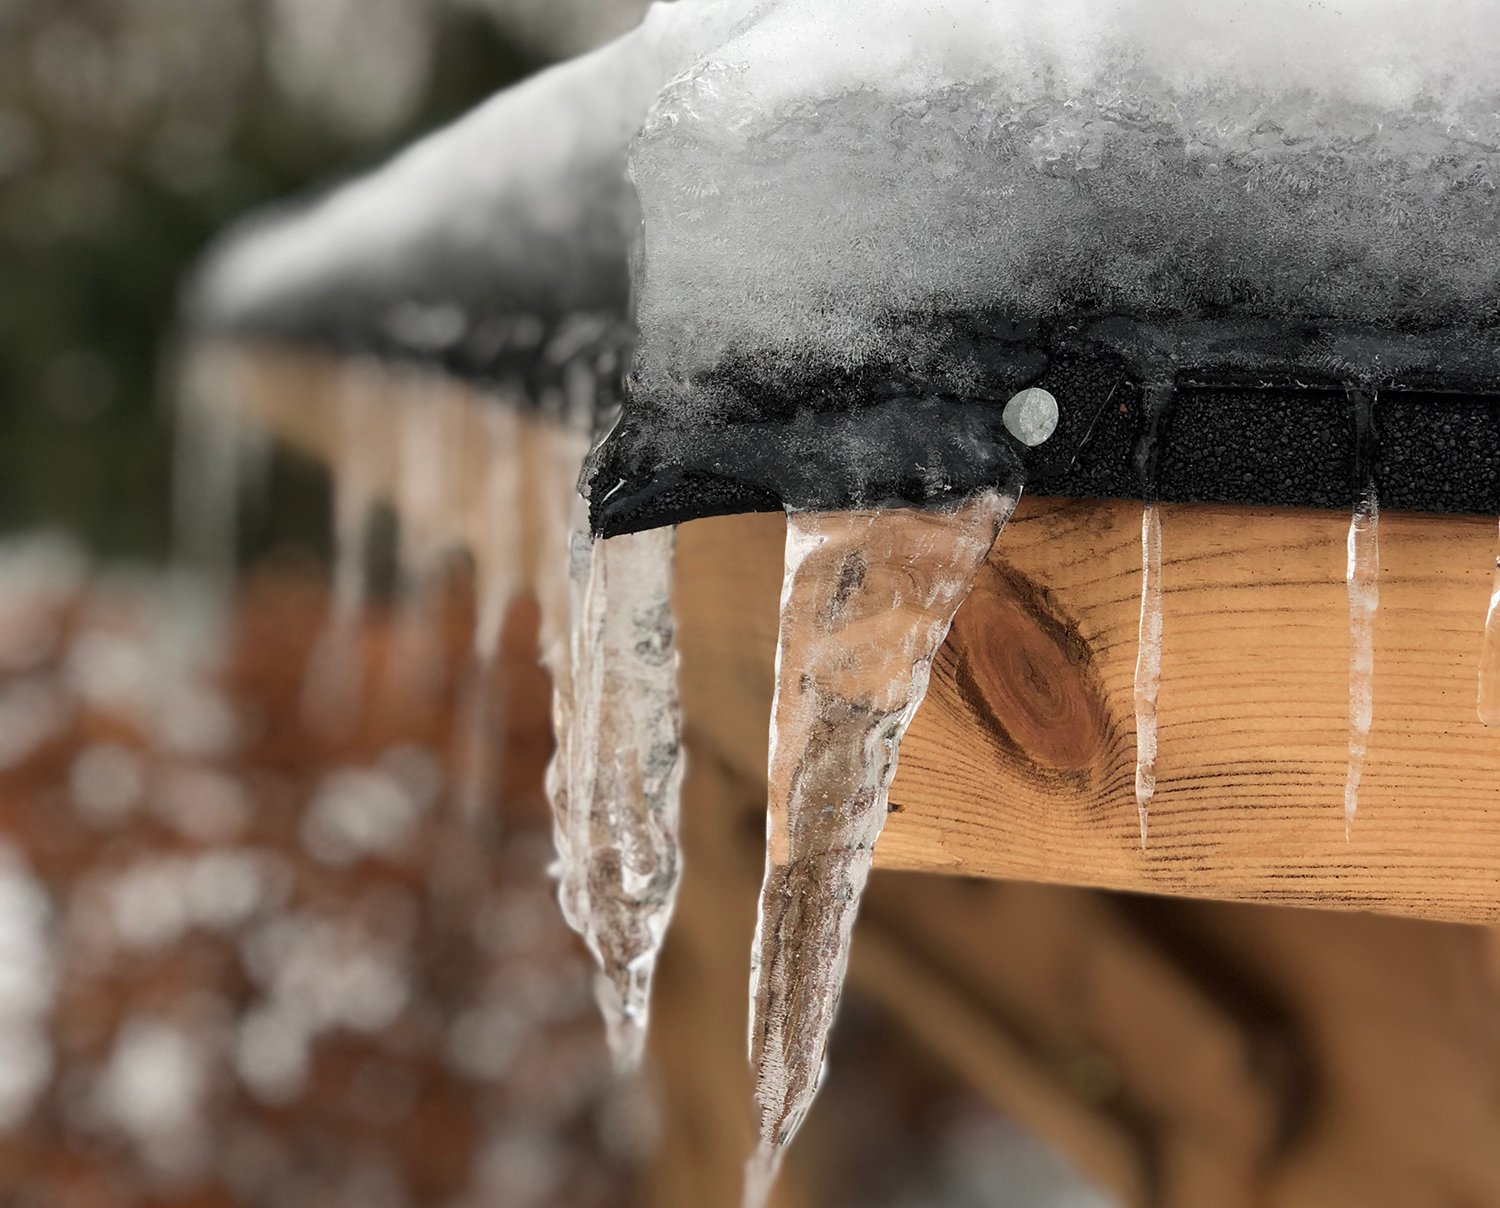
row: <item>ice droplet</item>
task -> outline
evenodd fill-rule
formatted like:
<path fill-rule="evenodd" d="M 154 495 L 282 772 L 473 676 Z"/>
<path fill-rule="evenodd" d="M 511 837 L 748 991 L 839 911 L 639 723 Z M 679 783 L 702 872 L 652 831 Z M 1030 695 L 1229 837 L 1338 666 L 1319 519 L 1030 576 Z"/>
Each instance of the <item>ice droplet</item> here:
<path fill-rule="evenodd" d="M 1157 708 L 1161 674 L 1163 627 L 1161 574 L 1161 524 L 1158 504 L 1148 503 L 1142 511 L 1142 579 L 1137 661 L 1134 680 L 1134 695 L 1137 749 L 1135 788 L 1142 850 L 1148 846 L 1148 816 L 1156 785 L 1157 733 Z"/>
<path fill-rule="evenodd" d="M 1478 682 L 1478 718 L 1486 726 L 1500 725 L 1500 555 L 1497 555 L 1486 619 Z"/>
<path fill-rule="evenodd" d="M 886 813 L 900 742 L 927 689 L 930 666 L 995 539 L 1015 507 L 1015 497 L 991 491 L 950 512 L 914 510 L 789 514 L 770 750 L 767 860 L 752 958 L 750 1043 L 758 1117 L 759 1145 L 747 1168 L 745 1208 L 764 1205 L 785 1147 L 797 1130 L 815 1094 L 846 969 L 852 928 Z"/>
<path fill-rule="evenodd" d="M 558 854 L 559 894 L 566 920 L 584 939 L 599 965 L 596 992 L 616 1064 L 624 1071 L 637 1067 L 643 1056 L 655 964 L 675 902 L 680 870 L 678 827 L 682 770 L 675 633 L 671 596 L 675 529 L 666 528 L 593 542 L 580 532 L 573 543 L 574 625 L 570 657 L 571 702 L 560 704 L 560 765 L 551 776 Z"/>

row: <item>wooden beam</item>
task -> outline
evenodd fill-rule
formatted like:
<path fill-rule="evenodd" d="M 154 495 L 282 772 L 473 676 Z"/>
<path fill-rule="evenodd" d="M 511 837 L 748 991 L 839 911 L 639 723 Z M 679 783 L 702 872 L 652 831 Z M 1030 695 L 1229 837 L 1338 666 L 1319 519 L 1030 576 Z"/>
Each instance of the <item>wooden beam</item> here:
<path fill-rule="evenodd" d="M 880 866 L 1194 896 L 1375 910 L 1462 921 L 1500 921 L 1500 736 L 1476 720 L 1476 676 L 1496 538 L 1492 521 L 1387 513 L 1381 527 L 1381 603 L 1377 621 L 1374 724 L 1353 840 L 1345 842 L 1342 807 L 1348 731 L 1348 609 L 1344 579 L 1348 517 L 1330 512 L 1173 505 L 1163 507 L 1165 648 L 1160 701 L 1160 755 L 1149 850 L 1140 850 L 1135 817 L 1133 687 L 1140 581 L 1139 506 L 1131 502 L 1042 500 L 1024 499 L 937 660 L 930 693 L 907 738 L 892 795 L 894 812 L 876 856 Z M 784 530 L 781 517 L 761 514 L 686 524 L 678 547 L 684 693 L 689 719 L 742 776 L 764 779 Z M 337 404 L 350 368 L 332 356 L 243 348 L 232 370 L 245 403 L 268 429 L 313 456 L 332 460 L 342 444 Z M 399 406 L 413 402 L 452 416 L 451 469 L 475 529 L 493 520 L 483 505 L 484 413 L 503 404 L 453 380 L 393 371 L 376 421 L 383 426 L 380 493 L 391 494 Z M 536 504 L 553 424 L 531 413 L 518 424 L 524 489 L 517 519 L 532 563 L 544 521 Z"/>
<path fill-rule="evenodd" d="M 1376 631 L 1375 715 L 1358 819 L 1346 843 L 1342 808 L 1348 732 L 1348 608 L 1344 579 L 1348 517 L 1325 512 L 1168 505 L 1163 509 L 1165 649 L 1161 690 L 1159 779 L 1148 850 L 1140 850 L 1135 813 L 1133 687 L 1140 580 L 1140 507 L 1128 502 L 1029 499 L 1003 535 L 935 666 L 931 691 L 907 738 L 892 794 L 893 814 L 876 856 L 880 866 L 1236 900 L 1289 902 L 1469 921 L 1500 920 L 1500 738 L 1475 717 L 1476 675 L 1494 551 L 1494 525 L 1482 519 L 1387 514 L 1381 521 L 1381 602 Z M 679 545 L 685 697 L 701 699 L 716 746 L 745 771 L 764 768 L 783 534 L 780 517 L 749 516 L 687 524 Z"/>

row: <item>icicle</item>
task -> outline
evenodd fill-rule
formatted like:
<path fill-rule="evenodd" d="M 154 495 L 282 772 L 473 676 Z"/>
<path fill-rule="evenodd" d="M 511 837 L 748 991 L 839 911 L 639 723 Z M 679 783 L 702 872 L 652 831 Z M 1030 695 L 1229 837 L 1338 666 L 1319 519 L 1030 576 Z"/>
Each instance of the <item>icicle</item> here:
<path fill-rule="evenodd" d="M 1497 555 L 1485 628 L 1479 674 L 1478 695 L 1478 718 L 1486 726 L 1500 726 L 1500 555 Z"/>
<path fill-rule="evenodd" d="M 473 551 L 477 575 L 477 615 L 474 651 L 481 660 L 493 662 L 498 652 L 505 615 L 521 584 L 520 534 L 519 441 L 517 417 L 512 405 L 497 403 L 487 408 L 484 418 L 488 449 L 488 457 L 479 515 L 476 519 Z"/>
<path fill-rule="evenodd" d="M 1347 839 L 1351 837 L 1358 806 L 1358 796 L 1373 716 L 1374 632 L 1379 593 L 1378 498 L 1374 475 L 1373 397 L 1361 392 L 1351 392 L 1356 422 L 1356 444 L 1355 465 L 1358 494 L 1347 539 L 1347 561 L 1346 580 L 1350 615 L 1349 750 L 1344 803 Z"/>
<path fill-rule="evenodd" d="M 581 908 L 572 901 L 573 887 L 579 883 L 580 843 L 569 796 L 574 706 L 573 645 L 581 629 L 591 550 L 588 509 L 576 486 L 587 443 L 580 433 L 559 427 L 544 430 L 541 449 L 534 451 L 527 465 L 542 479 L 532 494 L 541 503 L 537 562 L 535 577 L 540 616 L 540 643 L 543 660 L 551 676 L 554 753 L 547 769 L 545 787 L 553 818 L 556 859 L 552 870 L 559 884 L 559 899 L 566 920 L 576 932 L 583 929 Z"/>
<path fill-rule="evenodd" d="M 174 456 L 174 539 L 178 561 L 223 588 L 232 576 L 237 545 L 239 436 L 244 408 L 242 373 L 236 357 L 203 348 L 187 358 L 183 364 L 177 396 Z"/>
<path fill-rule="evenodd" d="M 547 774 L 547 791 L 553 814 L 560 907 L 568 924 L 585 939 L 600 968 L 596 989 L 616 1063 L 624 1071 L 639 1065 L 646 1035 L 651 979 L 675 898 L 679 861 L 677 829 L 681 779 L 680 728 L 670 584 L 675 530 L 665 529 L 595 543 L 589 536 L 587 503 L 577 493 L 576 482 L 587 444 L 577 431 L 561 426 L 547 433 L 531 463 L 542 475 L 541 541 L 536 576 L 542 618 L 541 645 L 553 682 L 554 755 Z"/>
<path fill-rule="evenodd" d="M 553 869 L 565 918 L 576 931 L 581 931 L 581 919 L 568 900 L 571 888 L 577 881 L 578 843 L 568 795 L 573 725 L 574 685 L 572 647 L 581 628 L 591 549 L 587 502 L 577 493 L 577 479 L 589 444 L 581 432 L 559 427 L 543 428 L 540 443 L 527 460 L 528 470 L 538 476 L 530 496 L 539 504 L 537 554 L 534 574 L 540 617 L 539 640 L 543 662 L 551 676 L 554 753 L 547 769 L 545 787 L 553 818 L 556 858 Z"/>
<path fill-rule="evenodd" d="M 426 375 L 408 372 L 396 379 L 393 392 L 397 408 L 396 494 L 397 530 L 397 622 L 386 679 L 391 695 L 405 707 L 420 715 L 434 707 L 443 690 L 446 670 L 436 635 L 439 623 L 436 612 L 446 556 L 464 544 L 463 510 L 459 495 L 465 454 L 463 427 L 454 416 L 445 382 Z"/>
<path fill-rule="evenodd" d="M 377 498 L 376 443 L 380 438 L 380 426 L 374 422 L 376 392 L 380 389 L 380 369 L 364 363 L 355 363 L 343 371 L 338 382 L 339 433 L 332 464 L 333 486 L 333 586 L 330 618 L 310 657 L 302 699 L 303 715 L 311 729 L 327 735 L 346 733 L 352 726 L 363 694 L 365 674 L 359 642 L 369 595 L 367 549 L 371 522 Z"/>
<path fill-rule="evenodd" d="M 264 433 L 250 421 L 247 396 L 249 367 L 244 356 L 216 347 L 200 347 L 186 356 L 180 368 L 176 393 L 173 484 L 173 525 L 174 559 L 177 566 L 174 603 L 178 616 L 172 630 L 182 639 L 182 649 L 173 654 L 190 662 L 211 658 L 223 643 L 222 632 L 237 568 L 241 500 L 251 475 L 266 466 L 268 442 Z"/>
<path fill-rule="evenodd" d="M 586 610 L 594 544 L 589 531 L 587 503 L 580 496 L 575 502 L 576 526 L 567 540 L 567 611 L 572 628 L 553 674 L 558 685 L 554 690 L 554 721 L 556 752 L 548 771 L 547 784 L 554 817 L 554 840 L 557 856 L 554 872 L 558 882 L 560 906 L 566 922 L 577 934 L 586 935 L 589 927 L 587 901 L 587 858 L 590 808 L 585 780 L 592 754 L 586 738 L 577 734 L 587 675 Z"/>
<path fill-rule="evenodd" d="M 1144 430 L 1135 455 L 1145 498 L 1142 520 L 1142 571 L 1137 663 L 1134 676 L 1134 697 L 1137 751 L 1135 788 L 1141 848 L 1148 847 L 1149 808 L 1155 793 L 1157 776 L 1157 712 L 1162 661 L 1163 625 L 1161 571 L 1162 548 L 1159 508 L 1156 502 L 1165 426 L 1173 397 L 1173 386 L 1159 383 L 1146 387 L 1143 396 Z"/>
<path fill-rule="evenodd" d="M 652 974 L 676 895 L 679 865 L 678 832 L 681 768 L 674 623 L 670 604 L 675 530 L 663 529 L 594 543 L 589 535 L 588 508 L 575 487 L 588 442 L 576 427 L 560 422 L 543 428 L 540 447 L 532 450 L 526 464 L 542 481 L 533 496 L 541 505 L 535 578 L 540 607 L 542 654 L 552 676 L 555 752 L 547 774 L 547 791 L 553 814 L 559 899 L 565 919 L 585 940 L 600 967 L 596 990 L 615 1060 L 622 1071 L 636 1067 L 643 1056 Z M 568 394 L 547 401 L 558 420 L 593 412 L 594 378 L 581 372 L 571 374 Z"/>
<path fill-rule="evenodd" d="M 1134 682 L 1134 692 L 1137 750 L 1135 786 L 1141 847 L 1147 848 L 1149 807 L 1156 788 L 1157 712 L 1161 669 L 1163 625 L 1161 591 L 1161 527 L 1158 505 L 1146 504 L 1142 518 L 1142 580 L 1137 659 Z"/>
<path fill-rule="evenodd" d="M 797 1130 L 815 1093 L 846 968 L 853 922 L 887 812 L 887 798 L 902 738 L 925 693 L 932 660 L 1016 500 L 991 492 L 952 512 L 909 510 L 789 515 L 769 771 L 768 852 L 752 963 L 750 1040 L 760 1143 L 747 1171 L 746 1208 L 764 1205 L 785 1147 Z"/>
<path fill-rule="evenodd" d="M 561 894 L 568 920 L 583 936 L 601 968 L 595 985 L 613 1053 L 622 1070 L 637 1067 L 643 1055 L 652 975 L 676 896 L 679 874 L 678 820 L 682 771 L 674 625 L 671 597 L 675 529 L 666 528 L 595 542 L 590 550 L 588 579 L 572 652 L 574 697 L 568 768 L 567 804 L 571 833 L 560 848 L 563 877 Z"/>
<path fill-rule="evenodd" d="M 509 401 L 493 400 L 485 406 L 484 423 L 488 454 L 483 486 L 477 498 L 477 514 L 471 518 L 471 544 L 476 580 L 476 616 L 473 657 L 458 724 L 463 745 L 456 796 L 460 816 L 472 824 L 482 816 L 499 771 L 488 737 L 500 726 L 494 703 L 501 692 L 493 683 L 506 613 L 521 585 L 519 437 L 516 411 Z"/>

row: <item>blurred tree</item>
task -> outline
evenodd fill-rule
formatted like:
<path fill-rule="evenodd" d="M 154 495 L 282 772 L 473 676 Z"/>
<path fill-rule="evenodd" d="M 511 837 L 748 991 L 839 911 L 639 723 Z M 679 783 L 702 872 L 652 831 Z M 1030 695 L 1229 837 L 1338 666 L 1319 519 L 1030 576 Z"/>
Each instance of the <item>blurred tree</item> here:
<path fill-rule="evenodd" d="M 156 558 L 166 552 L 170 440 L 162 368 L 181 274 L 212 236 L 245 210 L 368 165 L 541 65 L 540 51 L 508 36 L 494 14 L 463 0 L 164 0 L 0 0 L 0 532 L 42 525 L 70 528 L 102 553 Z M 306 508 L 285 522 L 298 531 L 318 531 L 323 519 Z"/>

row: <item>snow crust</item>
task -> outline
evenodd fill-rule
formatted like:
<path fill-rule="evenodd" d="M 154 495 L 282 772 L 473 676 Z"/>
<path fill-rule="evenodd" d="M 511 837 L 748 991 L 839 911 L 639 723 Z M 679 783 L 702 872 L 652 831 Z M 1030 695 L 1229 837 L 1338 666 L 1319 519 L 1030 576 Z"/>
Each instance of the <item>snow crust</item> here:
<path fill-rule="evenodd" d="M 355 343 L 378 329 L 382 338 L 420 351 L 455 346 L 494 316 L 552 317 L 575 312 L 624 311 L 628 297 L 628 249 L 640 217 L 625 176 L 625 150 L 663 84 L 727 35 L 749 5 L 742 0 L 682 0 L 654 6 L 639 28 L 600 50 L 536 76 L 412 147 L 382 168 L 317 199 L 254 217 L 229 236 L 208 258 L 187 301 L 188 320 L 196 325 L 343 332 Z"/>
<path fill-rule="evenodd" d="M 1359 326 L 1445 327 L 1492 322 L 1500 308 L 1500 235 L 1494 194 L 1500 166 L 1500 23 L 1486 0 L 1265 0 L 1256 4 L 1199 0 L 1061 0 L 1043 5 L 999 0 L 781 0 L 667 88 L 631 156 L 645 217 L 646 249 L 638 286 L 644 386 L 656 392 L 727 359 L 773 351 L 853 363 L 892 354 L 892 315 L 981 310 L 1025 320 L 1090 312 L 1176 318 L 1228 313 Z"/>

